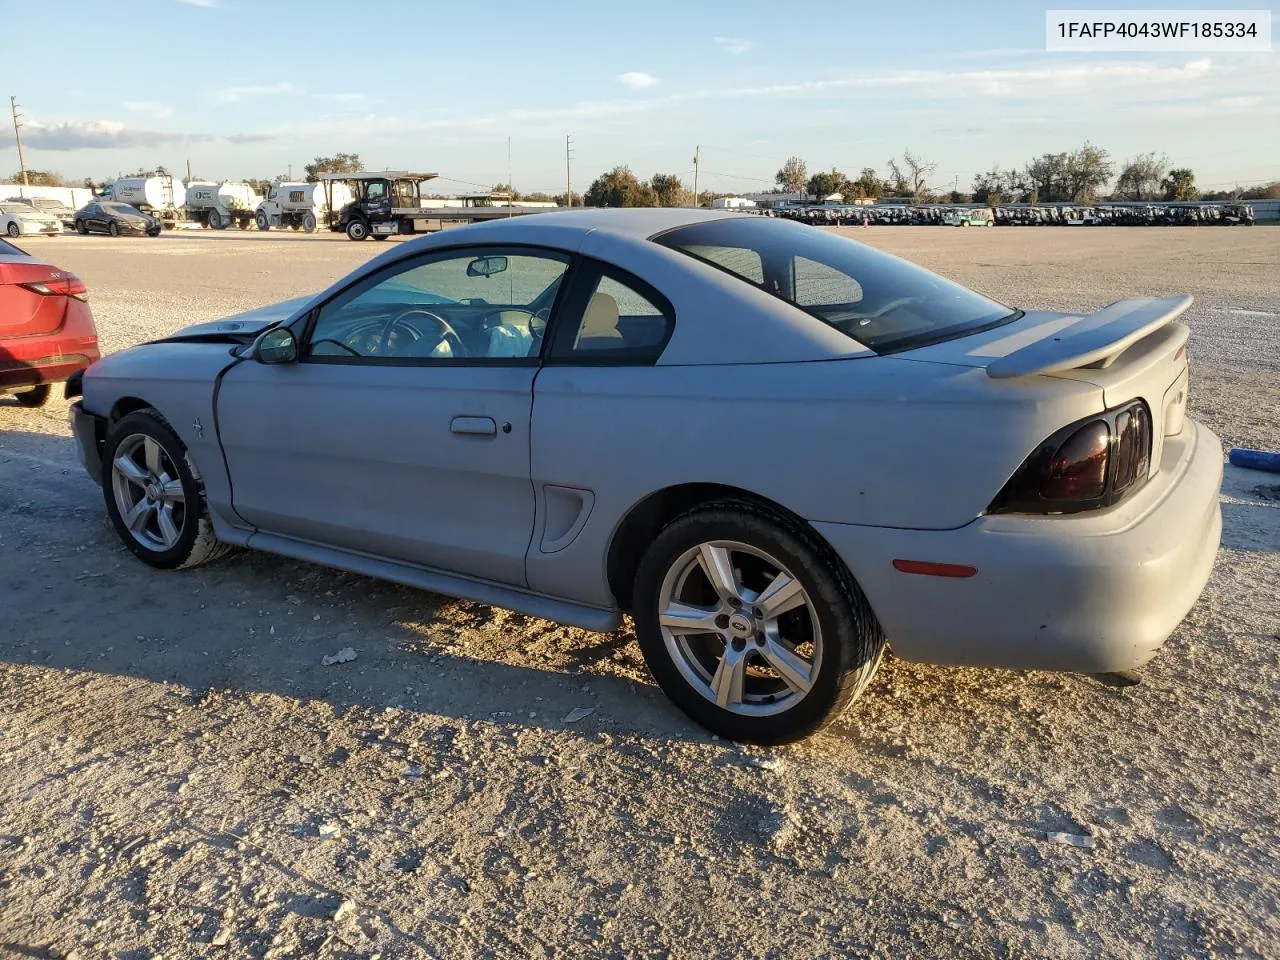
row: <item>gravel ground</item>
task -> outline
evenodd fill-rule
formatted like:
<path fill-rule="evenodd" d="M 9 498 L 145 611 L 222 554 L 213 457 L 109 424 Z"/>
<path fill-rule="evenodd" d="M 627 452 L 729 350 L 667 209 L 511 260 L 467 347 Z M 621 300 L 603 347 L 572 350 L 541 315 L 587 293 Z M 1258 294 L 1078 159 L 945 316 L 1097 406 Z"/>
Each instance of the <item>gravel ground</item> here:
<path fill-rule="evenodd" d="M 0 957 L 407 957 L 1280 957 L 1280 782 L 1273 715 L 1280 700 L 1280 497 L 1267 476 L 1229 469 L 1224 486 L 1225 543 L 1204 596 L 1135 688 L 1075 676 L 920 667 L 889 658 L 864 700 L 827 734 L 772 753 L 718 742 L 684 720 L 654 688 L 628 634 L 602 636 L 279 558 L 248 554 L 191 573 L 157 574 L 130 558 L 109 529 L 98 490 L 77 467 L 61 399 L 40 412 L 0 400 L 0 684 Z M 1130 294 L 1194 293 L 1191 410 L 1231 444 L 1280 449 L 1280 229 L 1008 229 L 877 228 L 847 232 L 1019 306 L 1091 309 Z M 68 237 L 28 245 L 86 279 L 106 350 L 327 284 L 386 246 L 277 234 L 171 236 L 139 241 Z M 320 657 L 350 646 L 357 660 L 323 667 Z"/>

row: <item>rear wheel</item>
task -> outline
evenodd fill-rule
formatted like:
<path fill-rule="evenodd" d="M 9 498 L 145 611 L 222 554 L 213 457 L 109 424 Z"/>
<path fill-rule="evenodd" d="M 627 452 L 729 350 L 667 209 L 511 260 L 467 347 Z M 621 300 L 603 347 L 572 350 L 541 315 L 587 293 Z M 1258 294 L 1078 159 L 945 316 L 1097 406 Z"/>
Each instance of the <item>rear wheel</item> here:
<path fill-rule="evenodd" d="M 349 238 L 354 241 L 361 241 L 367 239 L 370 233 L 369 226 L 365 221 L 358 219 L 354 219 L 347 224 L 346 232 Z"/>
<path fill-rule="evenodd" d="M 209 228 L 216 230 L 223 229 L 224 225 L 221 217 L 217 210 L 210 210 L 208 216 L 207 221 Z"/>
<path fill-rule="evenodd" d="M 117 237 L 119 234 L 119 226 L 113 221 L 108 224 L 107 232 L 112 237 Z"/>
<path fill-rule="evenodd" d="M 866 688 L 880 661 L 885 637 L 863 594 L 829 548 L 803 524 L 749 502 L 723 502 L 700 507 L 670 523 L 659 535 L 642 559 L 635 583 L 634 616 L 639 644 L 656 681 L 673 701 L 694 720 L 725 738 L 768 744 L 786 743 L 807 736 L 833 721 Z"/>
<path fill-rule="evenodd" d="M 51 385 L 43 384 L 24 392 L 15 394 L 15 398 L 23 407 L 36 408 L 44 406 L 51 397 Z"/>
<path fill-rule="evenodd" d="M 123 417 L 110 428 L 104 447 L 104 496 L 109 517 L 122 541 L 139 559 L 156 568 L 171 569 L 191 567 L 226 554 L 230 548 L 216 540 L 209 518 L 203 490 L 182 442 L 155 410 L 142 410 Z"/>
<path fill-rule="evenodd" d="M 302 222 L 302 227 L 305 232 L 310 233 L 315 232 L 317 225 L 317 221 L 315 215 L 312 213 L 308 213 L 304 215 Z"/>

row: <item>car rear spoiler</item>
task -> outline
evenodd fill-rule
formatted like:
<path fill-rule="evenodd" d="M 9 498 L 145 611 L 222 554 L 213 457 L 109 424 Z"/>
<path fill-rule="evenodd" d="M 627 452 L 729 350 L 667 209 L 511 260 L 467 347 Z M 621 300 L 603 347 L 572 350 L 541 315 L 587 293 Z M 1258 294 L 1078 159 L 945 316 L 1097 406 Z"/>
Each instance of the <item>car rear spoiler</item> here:
<path fill-rule="evenodd" d="M 1093 365 L 1106 368 L 1127 348 L 1178 317 L 1192 305 L 1193 297 L 1189 296 L 1160 298 L 1135 298 L 1118 301 L 1094 313 L 1083 316 L 1075 323 L 1052 335 L 990 362 L 985 369 L 991 378 L 1008 378 L 1051 373 Z"/>

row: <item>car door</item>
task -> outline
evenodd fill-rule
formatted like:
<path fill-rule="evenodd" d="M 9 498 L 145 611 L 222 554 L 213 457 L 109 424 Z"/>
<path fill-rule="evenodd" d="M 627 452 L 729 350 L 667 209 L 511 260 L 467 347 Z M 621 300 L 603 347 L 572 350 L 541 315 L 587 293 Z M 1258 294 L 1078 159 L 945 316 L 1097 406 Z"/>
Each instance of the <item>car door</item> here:
<path fill-rule="evenodd" d="M 90 232 L 105 232 L 104 209 L 100 204 L 92 204 L 87 211 L 86 226 Z"/>
<path fill-rule="evenodd" d="M 533 382 L 538 370 L 542 330 L 553 312 L 570 255 L 536 248 L 474 247 L 433 252 L 398 262 L 346 289 L 311 313 L 299 335 L 299 359 L 290 363 L 239 362 L 224 375 L 217 398 L 219 433 L 231 479 L 235 512 L 263 532 L 525 587 L 524 559 L 534 524 L 534 496 L 529 470 L 529 435 Z"/>

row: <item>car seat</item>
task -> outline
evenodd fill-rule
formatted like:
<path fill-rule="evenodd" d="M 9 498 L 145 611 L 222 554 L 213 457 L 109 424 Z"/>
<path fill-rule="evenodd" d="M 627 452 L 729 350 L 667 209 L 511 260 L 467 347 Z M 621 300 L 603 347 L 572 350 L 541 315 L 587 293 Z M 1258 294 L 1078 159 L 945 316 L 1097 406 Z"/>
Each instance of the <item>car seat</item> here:
<path fill-rule="evenodd" d="M 585 351 L 617 348 L 625 345 L 623 335 L 619 329 L 620 313 L 616 299 L 611 295 L 597 291 L 589 301 L 573 347 L 575 351 Z"/>

